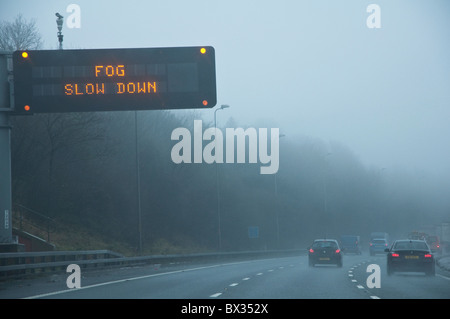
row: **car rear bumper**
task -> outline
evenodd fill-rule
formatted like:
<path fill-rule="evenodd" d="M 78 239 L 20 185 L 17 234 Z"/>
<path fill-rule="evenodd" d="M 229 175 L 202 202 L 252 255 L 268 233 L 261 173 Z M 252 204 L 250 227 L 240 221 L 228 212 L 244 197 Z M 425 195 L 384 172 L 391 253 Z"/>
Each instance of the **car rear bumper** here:
<path fill-rule="evenodd" d="M 385 250 L 387 247 L 383 246 L 381 247 L 370 247 L 370 253 L 373 254 L 384 254 L 386 253 Z"/>
<path fill-rule="evenodd" d="M 342 262 L 342 258 L 340 255 L 334 256 L 314 256 L 310 255 L 309 258 L 310 265 L 311 264 L 339 264 Z"/>
<path fill-rule="evenodd" d="M 435 265 L 434 261 L 411 262 L 400 261 L 392 262 L 388 262 L 388 267 L 389 271 L 394 272 L 429 272 L 435 269 Z"/>

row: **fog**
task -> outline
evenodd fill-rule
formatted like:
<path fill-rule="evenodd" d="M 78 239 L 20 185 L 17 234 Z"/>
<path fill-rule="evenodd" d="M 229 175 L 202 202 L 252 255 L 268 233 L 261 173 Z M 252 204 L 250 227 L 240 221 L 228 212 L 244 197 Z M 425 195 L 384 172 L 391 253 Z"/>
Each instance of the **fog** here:
<path fill-rule="evenodd" d="M 216 63 L 218 106 L 225 104 L 231 106 L 217 113 L 218 127 L 280 128 L 280 169 L 276 175 L 259 176 L 259 165 L 224 164 L 220 167 L 229 173 L 222 186 L 224 211 L 235 209 L 242 199 L 241 213 L 256 214 L 260 208 L 284 211 L 290 222 L 279 225 L 288 233 L 297 233 L 291 226 L 301 224 L 311 237 L 326 233 L 355 232 L 352 226 L 359 225 L 367 232 L 381 228 L 393 232 L 407 221 L 403 231 L 428 223 L 436 223 L 449 219 L 450 135 L 450 20 L 450 3 L 444 0 L 388 1 L 264 1 L 103 1 L 12 1 L 0 0 L 0 21 L 11 21 L 20 13 L 26 20 L 34 20 L 43 40 L 43 49 L 57 49 L 56 11 L 69 18 L 68 5 L 74 3 L 81 8 L 81 28 L 63 27 L 64 49 L 163 47 L 210 45 L 216 50 Z M 161 160 L 159 178 L 173 178 L 181 185 L 191 179 L 202 185 L 207 182 L 208 200 L 193 191 L 168 196 L 174 200 L 172 210 L 180 209 L 188 221 L 197 201 L 204 201 L 205 212 L 214 212 L 215 172 L 213 165 L 175 165 L 170 159 L 171 148 L 176 143 L 170 139 L 172 130 L 181 126 L 191 129 L 195 119 L 203 119 L 206 126 L 214 126 L 214 109 L 140 112 L 144 136 L 159 152 L 152 153 Z M 134 175 L 133 151 L 121 135 L 109 140 L 110 128 L 105 126 L 101 136 L 111 142 L 114 156 L 128 157 L 131 166 L 128 173 L 120 170 L 121 177 Z M 370 3 L 377 3 L 381 9 L 381 28 L 369 28 L 366 22 L 370 14 L 366 10 Z M 143 175 L 143 191 L 155 190 L 154 175 Z M 122 131 L 133 130 L 132 117 L 120 127 L 116 113 L 114 123 Z M 168 209 L 165 201 L 148 203 L 149 210 Z M 155 129 L 161 116 L 171 123 L 162 132 Z M 117 175 L 99 172 L 114 185 Z M 273 185 L 275 178 L 278 192 L 260 187 Z M 143 151 L 149 159 L 153 158 L 150 147 Z M 299 221 L 294 212 L 299 210 L 305 219 Z M 252 220 L 244 220 L 240 226 L 247 227 Z M 270 244 L 263 245 L 273 246 L 274 234 L 271 230 Z M 293 241 L 285 240 L 285 246 L 292 246 Z M 144 130 L 152 132 L 153 142 Z M 309 229 L 308 223 L 313 223 L 314 230 Z M 180 174 L 175 179 L 173 169 Z M 228 248 L 235 247 L 231 239 Z M 272 223 L 265 219 L 266 228 Z"/>
<path fill-rule="evenodd" d="M 218 104 L 230 104 L 231 108 L 220 115 L 220 122 L 232 117 L 239 122 L 258 125 L 257 119 L 278 128 L 292 138 L 303 135 L 321 138 L 326 141 L 337 140 L 346 144 L 368 165 L 373 164 L 385 167 L 396 165 L 410 169 L 427 169 L 439 174 L 448 174 L 450 166 L 448 119 L 450 115 L 448 104 L 450 97 L 449 25 L 448 16 L 450 5 L 445 1 L 378 1 L 381 11 L 381 29 L 369 29 L 366 24 L 368 1 L 204 1 L 130 1 L 125 4 L 117 1 L 2 1 L 1 20 L 11 19 L 21 12 L 26 19 L 34 19 L 44 41 L 44 48 L 57 48 L 55 12 L 60 12 L 67 17 L 71 14 L 65 12 L 68 4 L 75 3 L 81 7 L 81 28 L 63 28 L 65 49 L 74 49 L 213 45 L 216 50 Z M 201 115 L 211 119 L 212 111 L 206 110 Z"/>

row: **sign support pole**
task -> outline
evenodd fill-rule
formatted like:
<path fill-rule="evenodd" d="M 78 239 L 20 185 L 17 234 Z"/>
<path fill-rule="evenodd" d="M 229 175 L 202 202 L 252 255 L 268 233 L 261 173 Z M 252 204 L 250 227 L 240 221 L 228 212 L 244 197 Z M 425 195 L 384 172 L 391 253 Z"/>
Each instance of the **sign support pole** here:
<path fill-rule="evenodd" d="M 13 110 L 10 107 L 10 88 L 8 66 L 8 57 L 11 57 L 12 53 L 3 51 L 0 51 L 0 244 L 13 244 L 12 233 L 12 203 L 11 170 L 11 127 L 9 123 L 9 114 L 7 114 Z M 1 248 L 0 252 L 4 250 Z"/>

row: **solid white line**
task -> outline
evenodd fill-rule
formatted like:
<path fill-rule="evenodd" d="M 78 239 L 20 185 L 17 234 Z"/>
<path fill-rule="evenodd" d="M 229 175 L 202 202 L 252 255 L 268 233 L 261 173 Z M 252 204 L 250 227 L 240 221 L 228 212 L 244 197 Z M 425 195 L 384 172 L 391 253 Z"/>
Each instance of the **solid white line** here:
<path fill-rule="evenodd" d="M 450 280 L 450 278 L 442 275 L 440 274 L 438 274 L 436 275 L 447 280 Z"/>
<path fill-rule="evenodd" d="M 175 271 L 168 272 L 156 274 L 147 275 L 143 276 L 124 279 L 113 281 L 96 284 L 85 286 L 79 287 L 81 288 L 76 288 L 64 290 L 48 293 L 27 297 L 22 299 L 34 299 L 41 298 L 54 295 L 66 293 L 92 288 L 113 284 L 122 283 L 128 281 L 143 279 L 160 276 L 171 274 L 179 273 L 198 270 L 218 267 L 224 264 L 218 264 L 220 265 L 215 265 L 188 269 L 184 269 Z"/>

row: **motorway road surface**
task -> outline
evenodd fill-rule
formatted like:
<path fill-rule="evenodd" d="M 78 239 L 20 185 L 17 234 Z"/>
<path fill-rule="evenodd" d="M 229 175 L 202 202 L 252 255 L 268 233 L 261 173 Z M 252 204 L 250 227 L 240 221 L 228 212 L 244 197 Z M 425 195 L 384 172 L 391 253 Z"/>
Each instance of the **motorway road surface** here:
<path fill-rule="evenodd" d="M 400 273 L 390 276 L 386 274 L 386 256 L 344 255 L 344 264 L 342 268 L 331 265 L 308 267 L 308 257 L 302 256 L 213 264 L 189 264 L 160 267 L 153 265 L 103 270 L 81 270 L 81 288 L 68 289 L 66 283 L 69 272 L 31 280 L 12 280 L 0 283 L 0 298 L 5 299 L 27 298 L 64 299 L 432 299 L 450 299 L 450 275 L 437 269 L 436 276 L 430 277 L 420 273 Z M 368 288 L 367 279 L 371 273 L 366 270 L 369 264 L 378 264 L 381 270 L 380 288 Z"/>

